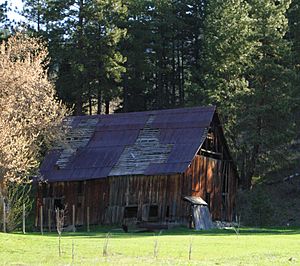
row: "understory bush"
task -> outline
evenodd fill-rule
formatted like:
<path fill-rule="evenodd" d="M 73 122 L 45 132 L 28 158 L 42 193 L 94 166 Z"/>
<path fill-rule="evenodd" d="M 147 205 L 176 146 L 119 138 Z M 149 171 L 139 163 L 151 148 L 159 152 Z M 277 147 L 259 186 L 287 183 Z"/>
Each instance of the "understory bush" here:
<path fill-rule="evenodd" d="M 270 198 L 266 192 L 266 191 L 258 187 L 252 189 L 248 191 L 244 190 L 240 190 L 238 193 L 237 202 L 237 214 L 241 217 L 241 221 L 242 225 L 247 226 L 267 226 L 274 225 L 275 209 Z"/>
<path fill-rule="evenodd" d="M 25 205 L 25 213 L 27 217 L 32 207 L 33 201 L 31 194 L 32 185 L 28 182 L 8 182 L 6 187 L 5 196 L 0 197 L 0 214 L 1 230 L 3 230 L 3 205 L 5 204 L 6 212 L 6 232 L 10 232 L 16 229 L 22 225 L 23 209 L 23 205 Z M 4 204 L 3 203 L 4 200 Z"/>

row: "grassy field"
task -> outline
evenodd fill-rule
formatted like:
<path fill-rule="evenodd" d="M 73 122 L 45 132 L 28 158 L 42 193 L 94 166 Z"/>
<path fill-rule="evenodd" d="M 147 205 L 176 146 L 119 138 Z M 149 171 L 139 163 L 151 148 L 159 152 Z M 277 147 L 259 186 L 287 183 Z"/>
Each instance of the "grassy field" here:
<path fill-rule="evenodd" d="M 125 265 L 300 265 L 300 228 L 274 228 L 260 229 L 242 228 L 238 236 L 233 230 L 228 229 L 197 232 L 183 228 L 176 229 L 169 231 L 164 231 L 159 235 L 152 233 L 127 233 L 109 228 L 103 228 L 91 233 L 80 232 L 72 233 L 64 233 L 61 240 L 62 256 L 58 256 L 58 239 L 57 234 L 53 233 L 41 235 L 37 233 L 28 233 L 24 235 L 20 233 L 0 234 L 0 265 L 6 265 Z M 103 256 L 103 248 L 108 240 L 107 256 Z M 189 251 L 191 245 L 191 257 L 189 260 Z M 106 237 L 110 230 L 110 238 Z M 157 257 L 154 256 L 156 246 Z"/>

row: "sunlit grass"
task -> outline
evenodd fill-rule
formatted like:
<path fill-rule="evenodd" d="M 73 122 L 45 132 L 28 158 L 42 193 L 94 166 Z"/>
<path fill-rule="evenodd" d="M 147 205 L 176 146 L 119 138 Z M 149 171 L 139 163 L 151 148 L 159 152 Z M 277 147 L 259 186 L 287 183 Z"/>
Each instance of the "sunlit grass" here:
<path fill-rule="evenodd" d="M 41 235 L 37 233 L 29 233 L 24 236 L 20 233 L 6 234 L 0 233 L 0 264 L 5 265 L 72 265 L 72 241 L 74 241 L 74 259 L 73 264 L 80 265 L 95 265 L 99 264 L 116 265 L 300 265 L 300 228 L 271 228 L 261 229 L 241 228 L 239 236 L 232 230 L 217 230 L 197 232 L 183 228 L 163 232 L 158 237 L 152 233 L 127 233 L 109 228 L 100 228 L 90 233 L 81 232 L 73 233 L 63 233 L 62 240 L 62 257 L 58 253 L 58 239 L 57 234 L 53 233 Z M 108 240 L 107 256 L 103 256 L 104 242 Z M 157 258 L 153 255 L 156 238 L 158 243 L 157 252 Z M 191 260 L 189 260 L 189 251 L 190 241 L 192 241 L 192 251 Z M 106 235 L 109 230 L 111 235 L 107 240 Z"/>

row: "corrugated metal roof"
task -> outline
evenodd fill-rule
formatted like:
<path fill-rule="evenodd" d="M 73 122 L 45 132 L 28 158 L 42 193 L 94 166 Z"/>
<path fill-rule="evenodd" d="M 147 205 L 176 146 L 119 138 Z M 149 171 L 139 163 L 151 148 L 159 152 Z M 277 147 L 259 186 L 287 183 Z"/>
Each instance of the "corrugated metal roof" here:
<path fill-rule="evenodd" d="M 115 114 L 107 115 L 69 117 L 66 122 L 70 130 L 66 136 L 72 144 L 72 156 L 66 156 L 68 151 L 52 150 L 46 156 L 41 166 L 40 172 L 49 182 L 83 180 L 102 178 L 114 175 L 142 174 L 149 175 L 180 173 L 184 172 L 202 144 L 206 136 L 206 131 L 212 120 L 216 107 L 196 107 L 186 108 Z M 64 164 L 57 164 L 58 160 L 63 160 Z M 76 137 L 77 132 L 80 132 L 80 138 Z M 88 126 L 85 132 L 85 125 Z"/>
<path fill-rule="evenodd" d="M 186 196 L 182 199 L 189 202 L 193 205 L 203 205 L 207 206 L 208 205 L 201 197 L 191 196 Z"/>
<path fill-rule="evenodd" d="M 160 129 L 159 135 L 159 139 L 161 143 L 167 144 L 172 143 L 180 144 L 197 143 L 199 142 L 199 136 L 202 136 L 204 133 L 204 128 L 200 127 L 188 128 L 182 128 L 180 127 L 175 129 L 173 128 L 164 128 Z"/>
<path fill-rule="evenodd" d="M 153 163 L 151 164 L 150 164 L 146 170 L 145 169 L 144 175 L 149 175 L 166 174 L 183 173 L 186 169 L 188 165 L 188 163 Z"/>
<path fill-rule="evenodd" d="M 190 163 L 194 157 L 197 152 L 199 148 L 202 143 L 200 145 L 200 139 L 197 144 L 195 141 L 194 143 L 180 144 L 175 144 L 171 152 L 170 153 L 168 158 L 166 162 L 169 163 L 181 163 L 185 162 L 186 163 Z"/>
<path fill-rule="evenodd" d="M 90 140 L 88 144 L 88 147 L 96 148 L 97 147 L 104 147 L 119 146 L 129 145 L 134 143 L 139 133 L 139 129 L 126 129 L 122 130 L 109 130 L 95 131 L 94 135 L 93 136 Z M 102 129 L 106 129 L 104 125 Z"/>

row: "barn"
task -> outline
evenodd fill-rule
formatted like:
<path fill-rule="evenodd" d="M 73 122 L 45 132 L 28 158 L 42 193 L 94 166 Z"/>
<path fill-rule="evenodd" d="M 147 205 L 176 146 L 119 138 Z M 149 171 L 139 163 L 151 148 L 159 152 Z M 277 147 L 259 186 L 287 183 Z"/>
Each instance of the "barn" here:
<path fill-rule="evenodd" d="M 238 175 L 226 143 L 218 115 L 215 107 L 196 107 L 175 109 L 113 114 L 107 115 L 77 116 L 68 117 L 65 122 L 66 132 L 66 143 L 51 150 L 46 156 L 40 168 L 41 178 L 38 184 L 37 193 L 36 226 L 40 223 L 40 210 L 42 210 L 45 225 L 55 223 L 55 209 L 67 208 L 65 223 L 70 224 L 75 221 L 76 225 L 95 224 L 121 224 L 133 222 L 148 222 L 186 224 L 190 222 L 192 205 L 199 200 L 207 203 L 213 219 L 231 221 L 235 213 L 236 195 L 238 183 Z"/>

